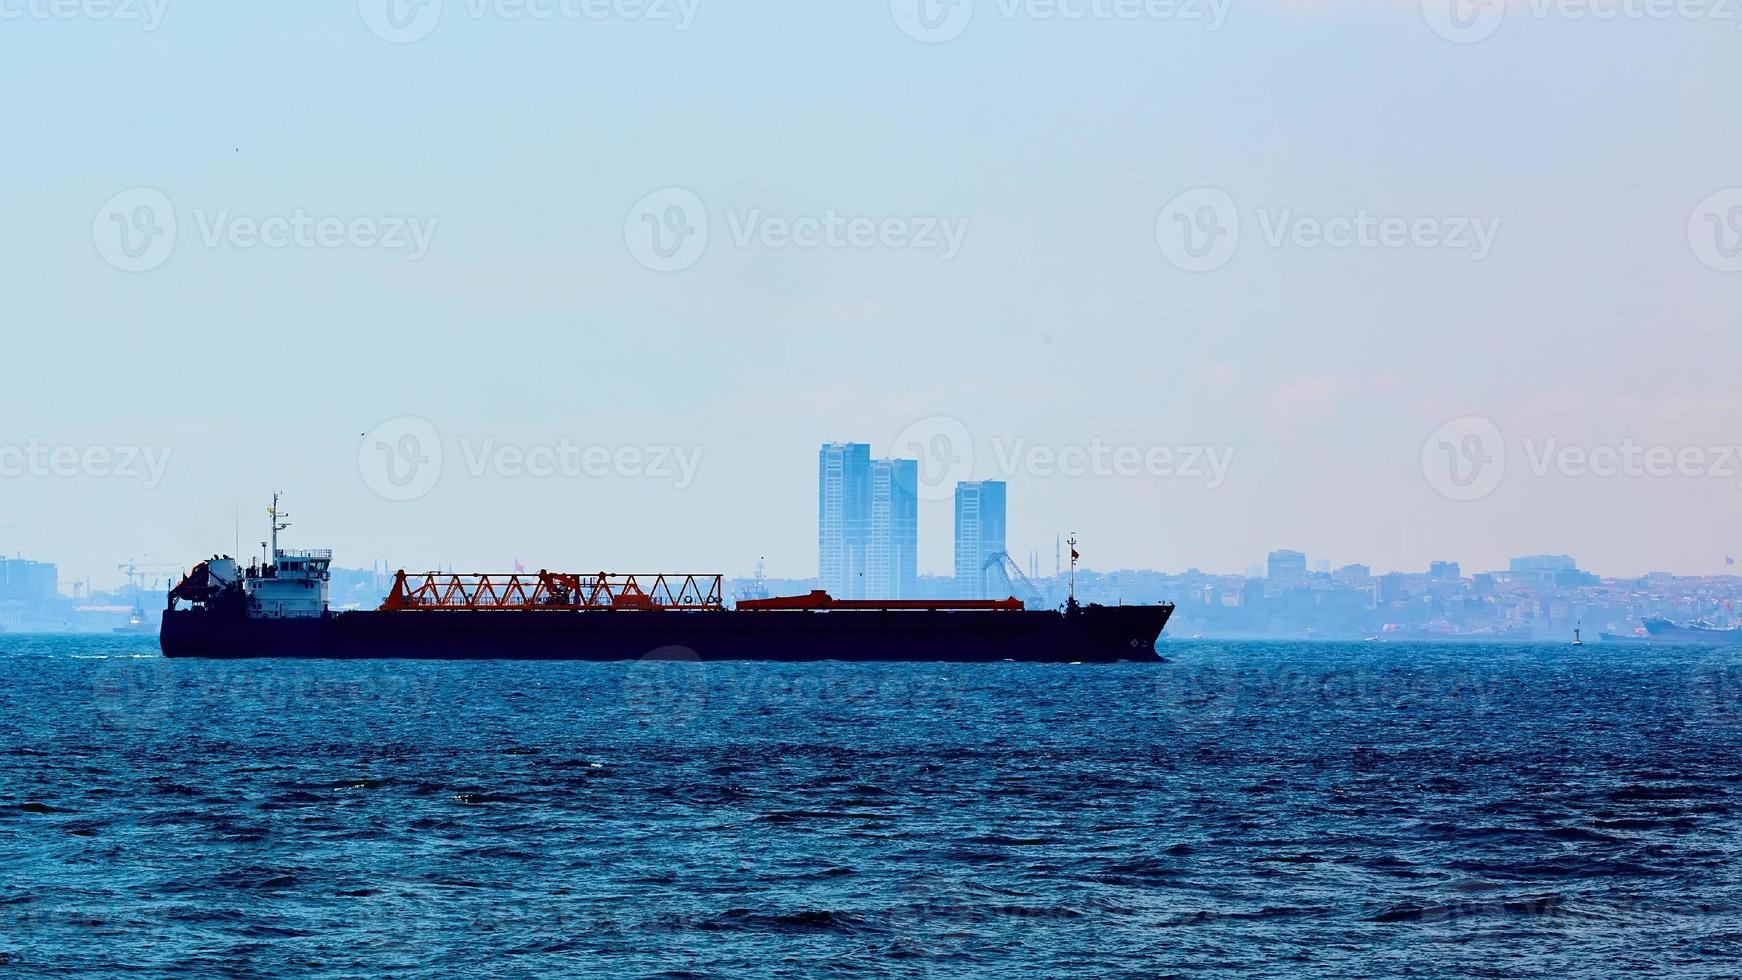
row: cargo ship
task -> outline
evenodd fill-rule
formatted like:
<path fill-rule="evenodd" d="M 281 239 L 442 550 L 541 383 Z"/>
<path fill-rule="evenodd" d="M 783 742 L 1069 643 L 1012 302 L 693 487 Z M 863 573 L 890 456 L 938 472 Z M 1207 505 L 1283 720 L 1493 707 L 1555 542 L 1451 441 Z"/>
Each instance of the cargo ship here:
<path fill-rule="evenodd" d="M 1642 624 L 1646 634 L 1651 641 L 1673 644 L 1703 644 L 1742 645 L 1742 626 L 1719 626 L 1704 620 L 1698 620 L 1680 625 L 1665 617 L 1652 617 L 1644 619 Z"/>
<path fill-rule="evenodd" d="M 274 497 L 270 545 L 260 559 L 245 567 L 230 556 L 215 556 L 195 566 L 169 594 L 160 632 L 161 651 L 168 657 L 250 658 L 621 661 L 625 660 L 943 662 L 1158 662 L 1155 644 L 1174 609 L 1172 604 L 1106 606 L 1077 603 L 1074 593 L 1060 609 L 1032 610 L 1018 600 L 841 600 L 819 590 L 800 596 L 745 599 L 728 608 L 722 597 L 722 576 L 687 574 L 624 575 L 523 572 L 502 575 L 398 572 L 391 590 L 377 610 L 335 611 L 327 606 L 332 551 L 279 549 L 278 533 L 288 527 Z"/>

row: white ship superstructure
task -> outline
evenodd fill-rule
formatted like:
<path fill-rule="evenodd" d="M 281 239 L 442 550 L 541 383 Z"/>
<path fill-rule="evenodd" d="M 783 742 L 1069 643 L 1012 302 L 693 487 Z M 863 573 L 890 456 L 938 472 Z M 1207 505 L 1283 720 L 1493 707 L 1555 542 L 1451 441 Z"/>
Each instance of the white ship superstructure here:
<path fill-rule="evenodd" d="M 280 495 L 275 494 L 269 512 L 271 527 L 266 559 L 260 565 L 248 567 L 243 574 L 242 585 L 247 601 L 246 611 L 250 618 L 319 618 L 327 612 L 332 551 L 326 549 L 285 551 L 278 547 L 278 534 L 290 526 L 285 520 L 289 515 L 279 508 Z M 235 581 L 235 562 L 213 561 L 208 572 L 220 585 Z"/>

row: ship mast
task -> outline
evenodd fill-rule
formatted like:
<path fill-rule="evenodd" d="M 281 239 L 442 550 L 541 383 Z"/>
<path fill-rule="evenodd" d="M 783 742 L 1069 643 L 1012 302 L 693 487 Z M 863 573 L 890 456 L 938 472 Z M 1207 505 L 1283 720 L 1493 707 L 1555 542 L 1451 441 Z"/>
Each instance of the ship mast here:
<path fill-rule="evenodd" d="M 278 544 L 278 535 L 280 531 L 288 529 L 291 525 L 283 520 L 290 515 L 280 510 L 279 505 L 282 493 L 275 491 L 269 513 L 271 521 L 270 550 L 267 563 L 275 568 L 279 551 Z"/>
<path fill-rule="evenodd" d="M 1074 532 L 1066 542 L 1070 548 L 1069 605 L 1074 608 L 1076 604 L 1074 593 L 1074 578 L 1079 556 L 1076 547 L 1078 542 Z"/>

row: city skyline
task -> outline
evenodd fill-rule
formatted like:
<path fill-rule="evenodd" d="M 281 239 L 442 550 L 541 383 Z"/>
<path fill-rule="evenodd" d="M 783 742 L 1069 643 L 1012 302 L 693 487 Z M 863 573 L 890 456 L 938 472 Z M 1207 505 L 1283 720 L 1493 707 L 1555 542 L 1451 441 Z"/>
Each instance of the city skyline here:
<path fill-rule="evenodd" d="M 1168 600 L 1179 605 L 1170 636 L 1336 637 L 1565 639 L 1565 632 L 1583 625 L 1594 633 L 1636 634 L 1647 617 L 1674 623 L 1708 619 L 1728 626 L 1742 607 L 1742 577 L 1734 575 L 1679 575 L 1661 572 L 1639 577 L 1601 576 L 1581 568 L 1573 556 L 1561 554 L 1515 555 L 1502 569 L 1464 571 L 1456 560 L 1434 560 L 1427 568 L 1376 572 L 1367 565 L 1351 564 L 1332 569 L 1292 549 L 1277 549 L 1247 574 L 1183 570 L 1078 568 L 1076 587 L 1080 601 L 1117 605 Z M 79 582 L 68 596 L 52 562 L 0 560 L 0 631 L 109 632 L 138 615 L 153 624 L 173 576 L 128 562 L 135 587 L 98 592 Z M 1065 599 L 1069 577 L 1059 574 L 1000 580 L 990 590 L 952 575 L 921 575 L 902 598 L 937 599 L 1019 597 L 1032 608 L 1058 607 Z M 374 609 L 393 580 L 389 565 L 369 569 L 333 567 L 334 609 Z M 817 579 L 756 576 L 726 578 L 730 598 L 799 595 L 821 584 Z"/>
<path fill-rule="evenodd" d="M 245 557 L 257 553 L 263 519 L 219 529 L 208 517 L 196 522 L 206 528 L 207 544 L 168 554 L 147 548 L 107 549 L 87 542 L 83 549 L 65 547 L 71 535 L 49 532 L 11 535 L 12 547 L 0 549 L 0 555 L 55 564 L 63 570 L 62 582 L 79 581 L 99 590 L 125 586 L 124 558 L 151 559 L 154 565 L 186 567 L 203 555 L 238 551 Z M 541 553 L 533 547 L 481 551 L 482 559 L 464 559 L 418 547 L 390 547 L 376 556 L 347 548 L 313 527 L 315 522 L 301 518 L 292 534 L 303 546 L 326 547 L 332 543 L 350 568 L 381 561 L 415 570 L 456 567 L 495 569 L 520 559 L 560 568 L 564 563 L 559 556 L 547 561 L 529 557 Z M 1276 550 L 1293 550 L 1261 545 L 1252 554 L 1215 561 L 1172 560 L 1160 552 L 1134 555 L 1131 548 L 1108 547 L 1118 543 L 1084 535 L 1084 569 L 1119 570 L 1201 569 L 1207 573 L 1250 576 Z M 1667 562 L 1620 568 L 1589 562 L 1604 577 L 1634 578 L 1656 573 L 1690 576 L 1735 574 L 1734 550 L 1718 547 L 1696 567 Z M 913 569 L 916 576 L 956 578 L 958 572 L 951 534 L 917 535 Z M 1439 558 L 1422 548 L 1420 557 L 1400 561 L 1371 558 L 1348 547 L 1336 547 L 1330 552 L 1302 551 L 1331 569 L 1355 564 L 1405 573 L 1426 569 Z M 806 559 L 780 562 L 749 554 L 709 567 L 744 576 L 760 559 L 774 577 L 803 578 L 819 573 L 818 539 L 813 536 Z M 1007 549 L 1020 564 L 1031 554 L 1039 554 L 1042 574 L 1051 572 L 1044 559 L 1058 539 L 1073 532 L 1073 526 L 1062 524 L 1056 528 L 1007 536 Z M 1597 549 L 1552 545 L 1548 549 L 1500 548 L 1493 557 L 1471 559 L 1460 554 L 1458 563 L 1472 569 L 1501 570 L 1519 553 L 1584 554 Z M 926 500 L 922 495 L 914 510 L 914 524 L 938 528 L 954 525 L 953 500 Z M 409 551 L 434 556 L 423 561 L 400 561 Z M 80 549 L 96 556 L 82 561 L 63 557 Z M 1281 540 L 1298 543 L 1307 533 L 1282 535 Z M 817 512 L 812 510 L 810 520 L 800 516 L 793 523 L 813 523 Z M 599 563 L 582 556 L 569 560 L 587 565 Z M 123 532 L 118 537 L 135 542 L 145 539 Z M 309 505 L 297 504 L 299 516 L 310 512 Z M 25 540 L 42 544 L 26 548 L 18 544 Z M 1012 519 L 1028 528 L 1034 522 Z M 677 565 L 701 567 L 692 562 Z"/>

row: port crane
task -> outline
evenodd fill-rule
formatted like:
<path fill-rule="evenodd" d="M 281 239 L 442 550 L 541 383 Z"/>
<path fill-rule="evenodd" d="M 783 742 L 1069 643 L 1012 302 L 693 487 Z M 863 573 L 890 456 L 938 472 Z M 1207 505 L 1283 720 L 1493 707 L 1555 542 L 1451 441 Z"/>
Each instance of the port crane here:
<path fill-rule="evenodd" d="M 141 564 L 135 559 L 119 565 L 116 568 L 127 576 L 128 590 L 137 601 L 144 590 L 146 581 L 150 579 L 153 592 L 167 580 L 171 579 L 183 570 L 181 566 L 168 563 L 151 563 Z"/>
<path fill-rule="evenodd" d="M 981 570 L 982 595 L 990 596 L 1001 593 L 1020 599 L 1027 608 L 1038 609 L 1046 607 L 1046 598 L 1006 551 L 999 551 L 989 556 L 983 564 Z M 1001 579 L 1003 586 L 996 584 Z"/>

